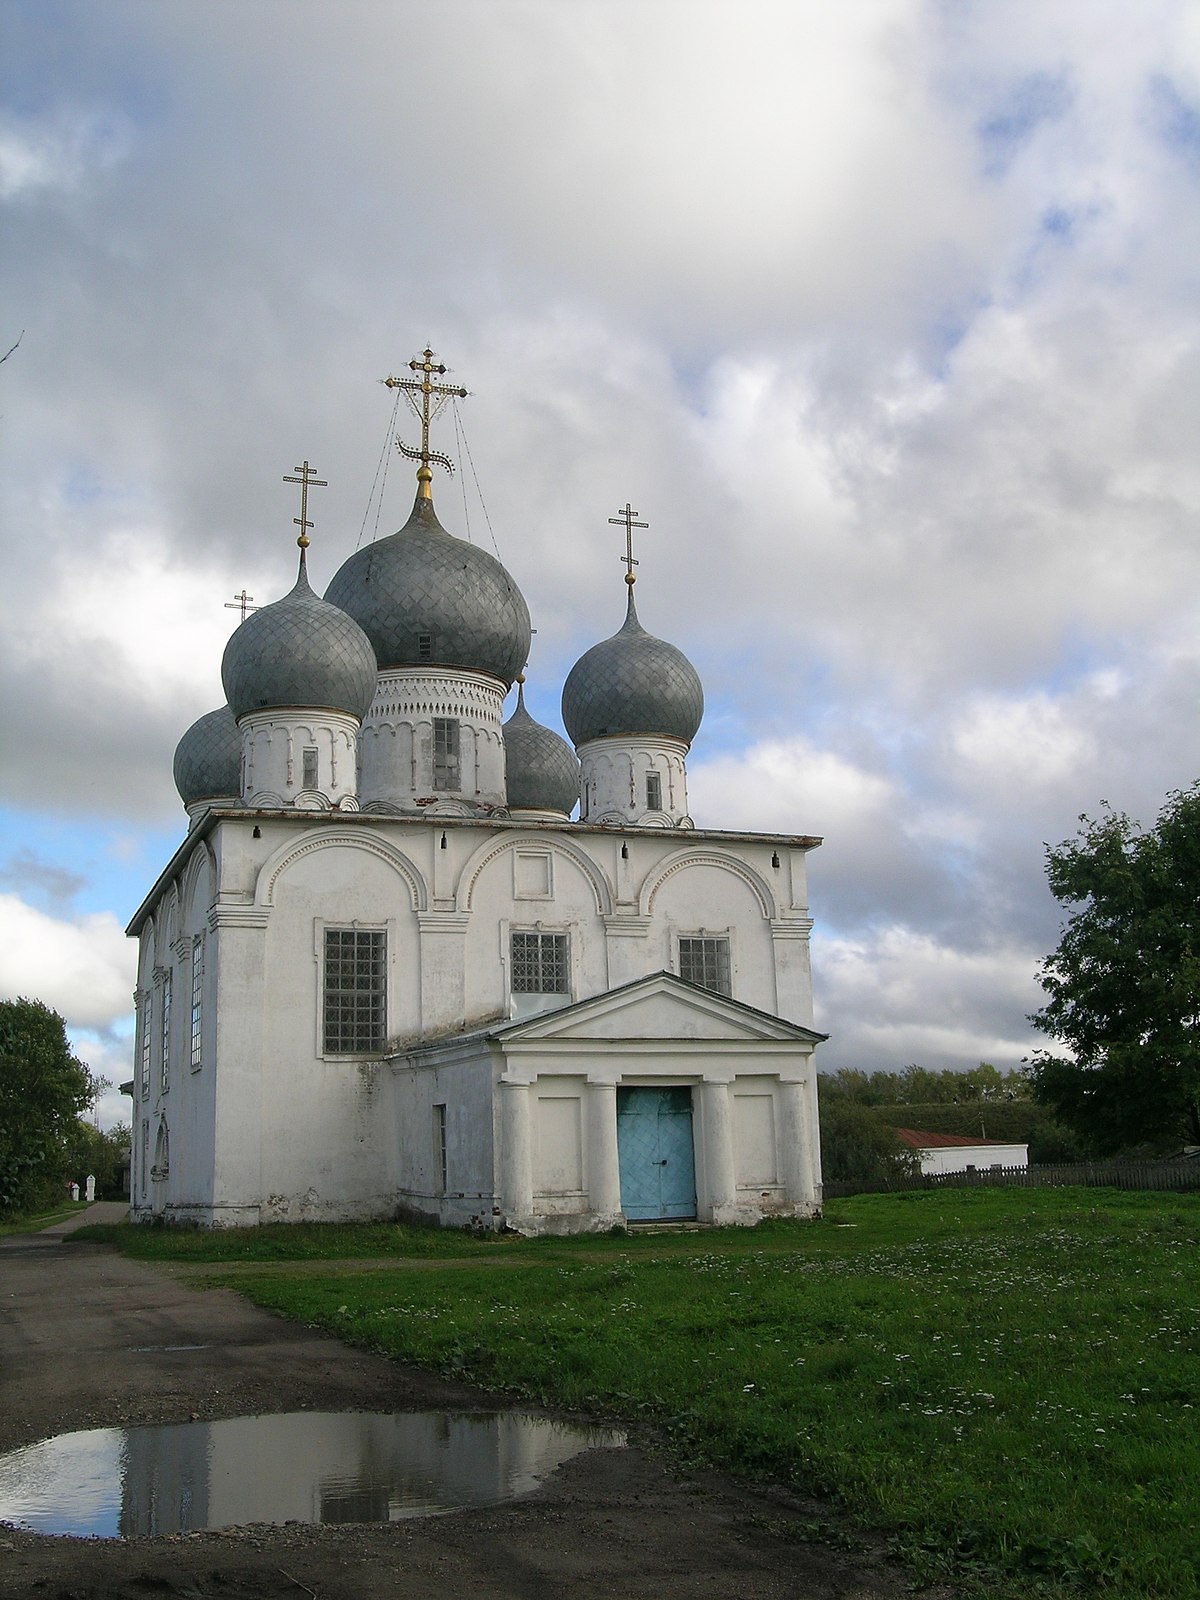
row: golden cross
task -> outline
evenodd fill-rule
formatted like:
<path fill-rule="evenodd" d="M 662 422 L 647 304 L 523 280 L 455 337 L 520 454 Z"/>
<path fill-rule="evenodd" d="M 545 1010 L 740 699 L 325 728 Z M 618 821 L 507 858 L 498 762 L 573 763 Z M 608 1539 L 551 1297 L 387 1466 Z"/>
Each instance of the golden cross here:
<path fill-rule="evenodd" d="M 450 398 L 466 398 L 469 392 L 463 387 L 434 382 L 434 376 L 442 377 L 447 371 L 446 365 L 435 361 L 433 351 L 427 346 L 419 359 L 415 357 L 407 364 L 416 377 L 406 379 L 389 376 L 383 380 L 386 386 L 403 390 L 421 424 L 421 445 L 419 451 L 407 446 L 397 437 L 396 444 L 403 456 L 421 463 L 417 473 L 422 498 L 431 498 L 430 485 L 432 477 L 430 462 L 437 462 L 453 474 L 455 465 L 447 455 L 430 449 L 429 438 L 430 426 Z"/>
<path fill-rule="evenodd" d="M 626 528 L 627 548 L 625 556 L 621 558 L 627 566 L 626 583 L 631 586 L 637 581 L 632 568 L 639 564 L 632 554 L 632 531 L 634 527 L 645 529 L 649 526 L 646 522 L 636 521 L 638 514 L 627 501 L 620 515 L 607 519 L 611 525 L 622 525 Z"/>
<path fill-rule="evenodd" d="M 307 519 L 307 500 L 309 486 L 328 486 L 327 481 L 316 479 L 306 458 L 302 465 L 294 468 L 294 473 L 300 476 L 285 475 L 282 481 L 301 484 L 301 516 L 292 520 L 301 530 L 297 542 L 303 552 L 308 546 L 310 542 L 307 536 L 307 529 L 315 525 Z"/>
<path fill-rule="evenodd" d="M 248 612 L 260 609 L 251 603 L 253 599 L 243 588 L 240 594 L 236 594 L 231 602 L 225 602 L 225 609 L 240 609 L 240 621 L 244 622 Z"/>

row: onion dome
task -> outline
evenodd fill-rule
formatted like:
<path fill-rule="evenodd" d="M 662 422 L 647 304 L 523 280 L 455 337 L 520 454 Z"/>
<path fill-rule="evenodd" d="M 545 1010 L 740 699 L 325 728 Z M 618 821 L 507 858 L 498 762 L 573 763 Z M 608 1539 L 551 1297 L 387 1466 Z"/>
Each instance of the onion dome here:
<path fill-rule="evenodd" d="M 191 725 L 179 742 L 174 756 L 173 773 L 175 783 L 185 808 L 200 802 L 238 797 L 241 791 L 242 738 L 232 711 L 225 705 L 204 715 Z"/>
<path fill-rule="evenodd" d="M 506 758 L 506 783 L 507 803 L 510 810 L 543 810 L 570 814 L 579 799 L 580 775 L 579 762 L 568 744 L 552 730 L 536 722 L 526 710 L 523 695 L 523 679 L 518 677 L 518 702 L 513 715 L 502 727 Z"/>
<path fill-rule="evenodd" d="M 626 622 L 614 636 L 593 646 L 572 667 L 563 689 L 562 708 L 563 722 L 576 747 L 594 739 L 609 736 L 664 736 L 690 744 L 702 720 L 704 705 L 702 685 L 694 668 L 678 648 L 647 633 L 639 623 L 630 582 Z"/>
<path fill-rule="evenodd" d="M 377 682 L 376 660 L 368 637 L 351 617 L 315 594 L 309 585 L 302 547 L 297 585 L 284 598 L 249 615 L 229 639 L 222 663 L 222 680 L 235 719 L 265 709 L 331 710 L 363 719 L 373 700 Z"/>
<path fill-rule="evenodd" d="M 529 611 L 519 590 L 498 559 L 447 532 L 439 522 L 423 481 L 409 521 L 396 533 L 356 552 L 342 565 L 326 591 L 326 599 L 353 617 L 371 640 L 381 670 L 406 667 L 438 667 L 481 672 L 510 686 L 527 659 L 531 633 Z"/>

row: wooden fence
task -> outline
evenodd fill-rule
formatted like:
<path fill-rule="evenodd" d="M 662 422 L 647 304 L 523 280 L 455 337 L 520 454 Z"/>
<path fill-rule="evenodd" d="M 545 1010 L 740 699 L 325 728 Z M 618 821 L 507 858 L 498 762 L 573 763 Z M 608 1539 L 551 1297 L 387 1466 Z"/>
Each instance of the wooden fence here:
<path fill-rule="evenodd" d="M 1131 1190 L 1179 1191 L 1200 1190 L 1200 1160 L 1185 1159 L 1169 1161 L 1119 1162 L 1093 1162 L 982 1169 L 954 1173 L 932 1174 L 888 1180 L 852 1182 L 827 1182 L 824 1186 L 825 1199 L 836 1199 L 861 1194 L 971 1187 L 1060 1187 L 1064 1186 L 1109 1187 Z"/>

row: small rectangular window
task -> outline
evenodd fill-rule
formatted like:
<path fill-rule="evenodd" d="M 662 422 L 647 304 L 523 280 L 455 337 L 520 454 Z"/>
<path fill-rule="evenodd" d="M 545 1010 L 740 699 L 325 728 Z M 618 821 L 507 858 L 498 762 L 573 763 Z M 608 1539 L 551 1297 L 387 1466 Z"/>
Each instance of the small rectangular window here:
<path fill-rule="evenodd" d="M 566 933 L 514 932 L 512 936 L 512 992 L 518 994 L 542 994 L 569 993 L 568 942 Z"/>
<path fill-rule="evenodd" d="M 147 1191 L 148 1167 L 149 1159 L 148 1152 L 149 1130 L 149 1121 L 142 1121 L 141 1128 L 140 1161 L 139 1166 L 139 1184 L 141 1196 L 145 1199 Z"/>
<path fill-rule="evenodd" d="M 314 748 L 305 748 L 302 754 L 302 787 L 306 790 L 316 790 L 319 785 L 319 767 L 318 750 Z"/>
<path fill-rule="evenodd" d="M 193 1070 L 200 1068 L 202 1053 L 202 1008 L 203 986 L 203 939 L 199 936 L 194 939 L 192 949 L 192 970 L 190 1036 L 190 1065 Z"/>
<path fill-rule="evenodd" d="M 171 970 L 167 970 L 162 978 L 161 1019 L 161 1088 L 164 1093 L 168 1090 L 169 1081 L 171 1027 L 172 979 Z"/>
<path fill-rule="evenodd" d="M 433 788 L 437 791 L 456 791 L 460 789 L 460 755 L 459 724 L 454 720 L 443 718 L 433 718 Z"/>
<path fill-rule="evenodd" d="M 324 1052 L 331 1054 L 369 1054 L 382 1052 L 386 1041 L 386 932 L 356 929 L 326 929 L 324 944 Z"/>
<path fill-rule="evenodd" d="M 417 655 L 419 661 L 430 661 L 432 657 L 432 635 L 427 632 L 417 634 Z"/>
<path fill-rule="evenodd" d="M 447 1188 L 447 1151 L 446 1128 L 446 1104 L 434 1104 L 433 1109 L 433 1129 L 435 1172 L 437 1184 L 437 1192 L 444 1194 Z"/>
<path fill-rule="evenodd" d="M 720 994 L 731 995 L 731 981 L 729 941 L 728 937 L 690 936 L 679 939 L 679 964 L 680 976 L 688 981 Z"/>
<path fill-rule="evenodd" d="M 657 811 L 662 810 L 662 792 L 661 777 L 657 772 L 652 772 L 647 775 L 646 782 L 646 801 L 647 809 Z"/>
<path fill-rule="evenodd" d="M 150 1090 L 153 1034 L 152 1029 L 152 991 L 144 991 L 139 998 L 140 1046 L 140 1095 L 143 1100 L 149 1098 Z"/>

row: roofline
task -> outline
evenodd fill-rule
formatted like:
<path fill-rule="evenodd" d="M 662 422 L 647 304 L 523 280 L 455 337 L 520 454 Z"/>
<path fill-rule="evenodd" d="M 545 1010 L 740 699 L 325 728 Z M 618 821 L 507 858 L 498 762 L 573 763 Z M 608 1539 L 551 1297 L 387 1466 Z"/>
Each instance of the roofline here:
<path fill-rule="evenodd" d="M 208 837 L 219 822 L 282 821 L 307 828 L 352 824 L 359 821 L 403 829 L 435 824 L 443 829 L 490 830 L 500 827 L 533 833 L 548 832 L 624 838 L 629 837 L 673 838 L 676 842 L 743 843 L 779 846 L 807 851 L 817 848 L 824 842 L 821 836 L 779 834 L 691 828 L 687 829 L 642 828 L 634 824 L 614 824 L 552 819 L 529 819 L 494 815 L 487 817 L 461 817 L 450 815 L 397 815 L 383 812 L 299 811 L 289 808 L 258 808 L 222 805 L 209 808 L 187 833 L 126 926 L 126 936 L 136 937 L 165 885 L 175 876 L 193 845 Z"/>
<path fill-rule="evenodd" d="M 685 989 L 777 1026 L 782 1025 L 813 1045 L 827 1041 L 829 1035 L 750 1005 L 732 996 L 721 994 L 664 969 L 659 970 L 574 1001 L 569 1004 L 527 1017 L 506 1019 L 498 1024 L 496 1020 L 456 1033 L 445 1033 L 394 1052 L 390 1058 L 408 1057 L 475 1040 L 500 1043 L 511 1033 L 570 1013 L 664 978 Z"/>

